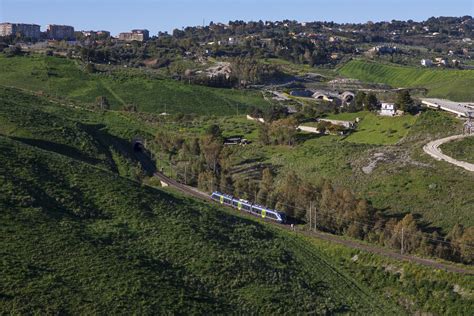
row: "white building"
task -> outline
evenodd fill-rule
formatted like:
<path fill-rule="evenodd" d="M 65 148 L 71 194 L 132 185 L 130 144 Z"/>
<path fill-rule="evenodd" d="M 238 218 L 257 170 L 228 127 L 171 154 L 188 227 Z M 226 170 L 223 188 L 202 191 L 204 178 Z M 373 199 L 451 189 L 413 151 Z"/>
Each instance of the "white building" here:
<path fill-rule="evenodd" d="M 430 59 L 422 59 L 421 61 L 421 65 L 425 67 L 429 67 L 432 66 L 433 63 L 432 62 Z"/>
<path fill-rule="evenodd" d="M 381 106 L 380 115 L 387 116 L 395 116 L 396 114 L 396 109 L 394 104 L 392 103 L 381 103 Z"/>

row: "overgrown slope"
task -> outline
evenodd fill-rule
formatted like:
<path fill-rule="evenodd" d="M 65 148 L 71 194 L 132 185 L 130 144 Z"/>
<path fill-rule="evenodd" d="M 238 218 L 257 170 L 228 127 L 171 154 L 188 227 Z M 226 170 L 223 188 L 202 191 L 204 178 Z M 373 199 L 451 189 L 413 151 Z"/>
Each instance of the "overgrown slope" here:
<path fill-rule="evenodd" d="M 311 257 L 297 250 L 299 241 L 290 247 L 288 236 L 251 221 L 236 217 L 208 205 L 159 190 L 146 187 L 108 172 L 54 153 L 45 151 L 2 136 L 0 140 L 0 199 L 2 240 L 0 248 L 2 252 L 2 311 L 8 313 L 69 313 L 119 313 L 125 310 L 138 313 L 247 313 L 257 311 L 261 313 L 298 313 L 314 311 L 321 313 L 335 313 L 351 311 L 364 314 L 397 311 L 381 298 L 349 279 L 321 254 L 313 250 Z"/>

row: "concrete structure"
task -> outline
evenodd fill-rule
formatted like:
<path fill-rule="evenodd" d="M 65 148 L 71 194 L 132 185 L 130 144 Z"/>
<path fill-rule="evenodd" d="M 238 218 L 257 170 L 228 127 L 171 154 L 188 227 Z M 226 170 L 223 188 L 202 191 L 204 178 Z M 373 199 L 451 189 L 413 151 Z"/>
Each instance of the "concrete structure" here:
<path fill-rule="evenodd" d="M 354 99 L 355 98 L 355 94 L 349 91 L 344 91 L 340 96 L 341 100 L 347 104 L 351 103 Z"/>
<path fill-rule="evenodd" d="M 311 97 L 313 93 L 312 91 L 308 90 L 301 89 L 299 90 L 294 90 L 290 91 L 290 95 L 292 96 L 301 97 Z"/>
<path fill-rule="evenodd" d="M 394 104 L 392 103 L 381 103 L 381 109 L 379 113 L 380 115 L 387 116 L 395 116 L 396 114 L 396 109 Z"/>
<path fill-rule="evenodd" d="M 148 40 L 149 38 L 149 31 L 145 29 L 136 29 L 129 32 L 124 32 L 119 34 L 119 40 L 124 41 L 134 41 L 143 42 Z"/>
<path fill-rule="evenodd" d="M 47 38 L 51 40 L 72 40 L 75 38 L 74 33 L 74 27 L 65 25 L 59 25 L 49 24 L 51 25 L 47 25 L 47 29 L 46 34 L 47 34 Z"/>
<path fill-rule="evenodd" d="M 439 109 L 455 114 L 460 117 L 468 117 L 467 111 L 468 112 L 474 111 L 474 103 L 462 102 L 455 102 L 448 100 L 432 98 L 426 98 L 421 100 L 423 104 L 430 108 Z"/>
<path fill-rule="evenodd" d="M 434 64 L 433 63 L 430 59 L 422 59 L 421 61 L 421 65 L 425 67 L 430 67 Z"/>
<path fill-rule="evenodd" d="M 12 23 L 0 23 L 0 36 L 20 36 L 26 38 L 39 39 L 41 35 L 40 26 L 35 24 Z"/>
<path fill-rule="evenodd" d="M 265 120 L 262 118 L 256 118 L 249 115 L 248 115 L 245 117 L 249 120 L 256 121 L 261 123 L 265 123 Z"/>
<path fill-rule="evenodd" d="M 351 121 L 336 120 L 326 119 L 319 119 L 316 121 L 321 122 L 326 122 L 330 123 L 334 125 L 337 125 L 342 126 L 348 129 L 351 129 L 355 127 L 355 122 Z"/>
<path fill-rule="evenodd" d="M 110 32 L 101 30 L 102 31 L 94 31 L 90 30 L 92 31 L 81 31 L 82 35 L 86 37 L 110 37 Z"/>

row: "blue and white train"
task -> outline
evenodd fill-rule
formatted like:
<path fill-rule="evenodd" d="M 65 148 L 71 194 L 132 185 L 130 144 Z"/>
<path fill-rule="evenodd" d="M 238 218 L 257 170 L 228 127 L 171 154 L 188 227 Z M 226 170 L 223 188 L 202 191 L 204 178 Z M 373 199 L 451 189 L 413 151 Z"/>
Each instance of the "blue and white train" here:
<path fill-rule="evenodd" d="M 263 218 L 265 218 L 281 223 L 286 223 L 286 216 L 284 213 L 274 210 L 255 204 L 253 204 L 248 201 L 241 199 L 235 198 L 232 196 L 215 191 L 211 195 L 211 199 L 218 202 L 218 203 L 236 208 L 239 210 L 243 210 Z"/>

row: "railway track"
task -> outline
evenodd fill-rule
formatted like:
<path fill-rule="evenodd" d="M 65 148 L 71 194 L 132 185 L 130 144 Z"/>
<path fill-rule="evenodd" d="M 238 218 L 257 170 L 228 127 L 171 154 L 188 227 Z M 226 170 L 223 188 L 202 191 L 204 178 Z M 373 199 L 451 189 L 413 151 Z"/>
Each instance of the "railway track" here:
<path fill-rule="evenodd" d="M 406 261 L 418 264 L 435 269 L 443 270 L 454 273 L 469 275 L 474 275 L 474 270 L 443 263 L 430 259 L 422 258 L 410 255 L 403 255 L 397 252 L 388 249 L 366 244 L 358 241 L 345 239 L 343 237 L 316 231 L 310 231 L 294 230 L 295 233 L 310 237 L 314 237 L 333 243 L 339 244 L 351 248 L 379 255 L 401 261 Z M 161 181 L 183 193 L 200 199 L 208 202 L 212 201 L 209 195 L 196 189 L 196 188 L 185 185 L 173 179 L 167 177 L 160 173 L 156 172 L 153 174 Z M 268 223 L 290 231 L 293 230 L 291 226 L 268 221 Z M 243 211 L 239 211 L 245 214 L 249 214 Z"/>

